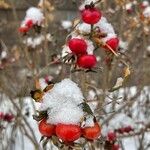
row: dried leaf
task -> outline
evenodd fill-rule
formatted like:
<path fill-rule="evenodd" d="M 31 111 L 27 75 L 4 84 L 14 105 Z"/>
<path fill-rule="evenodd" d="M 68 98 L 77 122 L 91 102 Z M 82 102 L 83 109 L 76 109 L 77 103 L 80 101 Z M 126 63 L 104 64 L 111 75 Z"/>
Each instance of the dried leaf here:
<path fill-rule="evenodd" d="M 107 91 L 112 92 L 117 90 L 121 87 L 122 87 L 124 80 L 122 77 L 121 77 L 117 78 L 117 80 L 115 86 L 109 90 Z"/>
<path fill-rule="evenodd" d="M 124 78 L 128 77 L 131 73 L 130 68 L 128 67 L 126 67 L 124 71 Z"/>
<path fill-rule="evenodd" d="M 30 92 L 31 96 L 36 102 L 40 102 L 44 94 L 41 90 L 37 89 L 38 90 L 32 91 Z"/>
<path fill-rule="evenodd" d="M 11 8 L 11 6 L 3 0 L 0 0 L 0 8 L 2 8 L 6 9 Z"/>
<path fill-rule="evenodd" d="M 100 46 L 104 45 L 104 44 L 101 39 L 97 38 L 98 37 L 93 37 L 93 39 L 98 46 Z"/>
<path fill-rule="evenodd" d="M 93 115 L 93 113 L 89 105 L 85 102 L 84 102 L 79 105 L 82 107 L 83 111 L 87 113 L 88 114 Z"/>
<path fill-rule="evenodd" d="M 80 19 L 75 19 L 73 22 L 73 27 L 75 27 L 80 23 Z"/>
<path fill-rule="evenodd" d="M 40 121 L 46 117 L 47 116 L 42 115 L 36 116 L 38 115 L 33 115 L 33 119 L 39 122 Z"/>
<path fill-rule="evenodd" d="M 35 87 L 36 89 L 40 89 L 41 88 L 40 84 L 39 79 L 35 79 Z"/>
<path fill-rule="evenodd" d="M 43 145 L 43 148 L 44 150 L 49 140 L 49 138 L 46 138 L 43 142 L 42 147 Z"/>
<path fill-rule="evenodd" d="M 45 137 L 43 136 L 41 136 L 40 142 L 42 142 L 43 141 Z"/>
<path fill-rule="evenodd" d="M 47 86 L 46 87 L 43 91 L 46 92 L 50 90 L 54 87 L 54 84 L 51 84 Z"/>

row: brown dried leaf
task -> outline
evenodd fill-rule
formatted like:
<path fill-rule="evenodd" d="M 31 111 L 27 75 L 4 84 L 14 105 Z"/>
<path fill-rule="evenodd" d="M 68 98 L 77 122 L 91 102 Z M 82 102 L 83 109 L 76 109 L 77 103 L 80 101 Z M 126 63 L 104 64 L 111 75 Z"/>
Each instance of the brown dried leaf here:
<path fill-rule="evenodd" d="M 124 70 L 124 78 L 128 77 L 131 73 L 129 66 L 128 68 L 127 66 Z"/>
<path fill-rule="evenodd" d="M 73 27 L 75 27 L 80 23 L 80 19 L 76 18 L 78 19 L 74 19 L 73 23 Z"/>
<path fill-rule="evenodd" d="M 39 84 L 39 79 L 35 79 L 35 88 L 37 89 L 41 89 L 40 82 Z"/>

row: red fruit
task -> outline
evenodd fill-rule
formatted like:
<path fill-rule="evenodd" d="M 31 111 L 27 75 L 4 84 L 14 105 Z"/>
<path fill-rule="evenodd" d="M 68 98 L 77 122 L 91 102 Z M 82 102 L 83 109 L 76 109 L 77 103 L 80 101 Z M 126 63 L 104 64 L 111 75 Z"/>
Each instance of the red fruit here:
<path fill-rule="evenodd" d="M 14 119 L 14 115 L 9 113 L 6 113 L 4 116 L 4 120 L 8 122 L 10 122 Z"/>
<path fill-rule="evenodd" d="M 96 124 L 92 127 L 87 127 L 83 128 L 82 132 L 84 137 L 87 139 L 91 140 L 95 140 L 96 139 L 100 136 L 101 132 L 101 129 L 98 123 L 94 123 Z"/>
<path fill-rule="evenodd" d="M 111 150 L 119 150 L 119 148 L 120 148 L 118 144 L 115 144 L 113 145 Z"/>
<path fill-rule="evenodd" d="M 118 131 L 118 133 L 123 134 L 125 132 L 124 129 L 125 128 L 120 128 L 116 131 Z"/>
<path fill-rule="evenodd" d="M 27 33 L 29 30 L 29 28 L 25 26 L 26 27 L 20 27 L 19 30 L 20 33 Z"/>
<path fill-rule="evenodd" d="M 114 132 L 109 132 L 107 135 L 108 141 L 115 141 L 117 137 L 116 138 L 116 133 Z"/>
<path fill-rule="evenodd" d="M 109 46 L 110 47 L 115 51 L 116 51 L 119 44 L 119 39 L 117 38 L 113 38 L 109 40 L 105 43 L 108 44 L 104 47 L 109 50 Z M 108 46 L 107 47 L 107 45 L 108 45 Z"/>
<path fill-rule="evenodd" d="M 26 26 L 29 28 L 32 28 L 33 24 L 33 21 L 31 19 L 26 22 Z"/>
<path fill-rule="evenodd" d="M 127 11 L 129 14 L 133 13 L 133 9 L 131 8 L 129 9 L 127 9 Z"/>
<path fill-rule="evenodd" d="M 91 25 L 95 24 L 100 20 L 102 15 L 100 11 L 98 9 L 94 8 L 88 8 L 84 9 L 81 13 L 81 14 L 83 22 L 88 23 L 86 24 L 91 24 Z"/>
<path fill-rule="evenodd" d="M 97 61 L 95 56 L 93 55 L 82 55 L 84 56 L 80 56 L 77 61 L 77 65 L 80 67 L 90 69 L 94 67 L 96 65 Z"/>
<path fill-rule="evenodd" d="M 81 128 L 77 125 L 73 125 L 69 124 L 71 125 L 59 124 L 56 126 L 56 134 L 58 137 L 59 138 L 64 141 L 67 142 L 72 142 L 80 138 L 81 134 Z"/>
<path fill-rule="evenodd" d="M 49 137 L 53 135 L 54 133 L 55 135 L 55 125 L 50 124 L 46 122 L 46 119 L 43 119 L 39 124 L 39 130 L 41 134 L 47 137 Z"/>
<path fill-rule="evenodd" d="M 76 54 L 86 54 L 87 46 L 86 42 L 84 41 L 86 40 L 76 38 L 72 38 L 74 39 L 69 40 L 68 44 L 71 51 Z"/>
<path fill-rule="evenodd" d="M 3 119 L 4 119 L 4 113 L 2 112 L 0 112 L 0 120 Z"/>
<path fill-rule="evenodd" d="M 128 126 L 124 128 L 124 132 L 128 133 L 134 130 L 133 129 L 131 126 Z"/>

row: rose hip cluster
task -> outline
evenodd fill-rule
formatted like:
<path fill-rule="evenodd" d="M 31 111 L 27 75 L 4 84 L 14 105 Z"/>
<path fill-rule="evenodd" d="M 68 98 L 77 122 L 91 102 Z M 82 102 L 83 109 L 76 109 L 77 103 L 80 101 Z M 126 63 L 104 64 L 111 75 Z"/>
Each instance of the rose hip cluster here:
<path fill-rule="evenodd" d="M 20 27 L 19 28 L 19 32 L 25 34 L 28 32 L 29 32 L 30 29 L 34 28 L 36 32 L 39 28 L 40 28 L 43 22 L 44 18 L 43 14 L 40 9 L 39 9 L 35 7 L 32 7 L 27 10 L 25 18 L 22 22 Z"/>
<path fill-rule="evenodd" d="M 68 43 L 69 47 L 73 54 L 75 54 L 77 57 L 77 65 L 82 68 L 89 69 L 93 68 L 96 64 L 97 60 L 96 61 L 96 56 L 94 55 L 88 54 L 87 51 L 87 44 L 85 40 L 84 39 L 76 38 L 72 38 L 72 39 L 68 41 Z"/>
<path fill-rule="evenodd" d="M 113 131 L 109 131 L 107 134 L 106 141 L 105 145 L 108 146 L 108 145 L 112 147 L 110 148 L 113 150 L 119 150 L 120 148 L 119 144 L 117 142 L 117 135 L 120 134 L 130 133 L 131 132 L 135 130 L 130 126 L 130 125 L 125 127 L 119 128 Z"/>
<path fill-rule="evenodd" d="M 106 18 L 102 17 L 102 14 L 100 10 L 95 7 L 94 3 L 91 3 L 91 4 L 84 6 L 86 7 L 82 10 L 81 11 L 81 18 L 83 22 L 83 23 L 78 25 L 75 31 L 76 32 L 72 32 L 72 37 L 67 41 L 67 45 L 69 49 L 69 52 L 76 56 L 77 59 L 76 60 L 75 64 L 80 68 L 87 69 L 91 69 L 95 67 L 97 62 L 96 56 L 93 53 L 93 52 L 97 47 L 101 47 L 102 48 L 107 50 L 105 51 L 112 53 L 116 53 L 119 43 L 119 39 L 117 38 L 112 26 L 107 22 Z M 79 29 L 82 28 L 81 30 Z M 65 51 L 68 51 L 68 49 L 67 50 Z M 87 27 L 87 31 L 86 29 Z M 90 41 L 90 45 L 89 43 Z"/>
<path fill-rule="evenodd" d="M 11 113 L 6 113 L 0 112 L 0 120 L 2 120 L 8 122 L 12 122 L 13 118 L 14 120 L 14 115 Z"/>
<path fill-rule="evenodd" d="M 84 101 L 84 97 L 81 90 L 76 83 L 69 79 L 65 79 L 60 82 L 56 83 L 49 82 L 48 81 L 46 85 L 45 79 L 40 79 L 39 82 L 39 87 L 35 91 L 31 91 L 31 96 L 36 102 L 40 103 L 40 106 L 37 115 L 33 115 L 34 119 L 39 122 L 39 130 L 41 134 L 45 137 L 53 139 L 54 136 L 58 138 L 57 142 L 58 141 L 63 142 L 63 144 L 67 144 L 72 143 L 72 144 L 81 137 L 87 140 L 96 140 L 100 137 L 101 133 L 101 128 L 96 119 L 94 116 L 93 112 L 88 104 Z M 49 81 L 52 79 L 50 78 L 47 80 Z"/>
<path fill-rule="evenodd" d="M 96 122 L 93 127 L 89 127 L 81 128 L 80 126 L 71 124 L 61 124 L 53 125 L 49 123 L 48 124 L 46 119 L 43 119 L 39 124 L 39 130 L 42 135 L 49 138 L 54 135 L 55 136 L 56 136 L 64 142 L 66 143 L 71 142 L 75 142 L 73 141 L 80 139 L 78 138 L 83 137 L 87 139 L 88 140 L 95 140 L 99 137 L 101 133 L 101 129 L 98 123 Z"/>

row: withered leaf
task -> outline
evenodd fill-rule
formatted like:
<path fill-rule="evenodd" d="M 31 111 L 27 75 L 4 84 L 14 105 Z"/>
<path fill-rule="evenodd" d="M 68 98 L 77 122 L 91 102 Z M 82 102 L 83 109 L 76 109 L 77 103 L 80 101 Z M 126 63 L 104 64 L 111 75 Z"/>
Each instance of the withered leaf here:
<path fill-rule="evenodd" d="M 84 102 L 79 105 L 82 107 L 83 111 L 87 113 L 88 114 L 93 115 L 93 113 L 89 105 L 85 102 Z"/>

